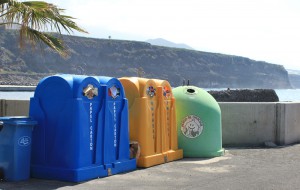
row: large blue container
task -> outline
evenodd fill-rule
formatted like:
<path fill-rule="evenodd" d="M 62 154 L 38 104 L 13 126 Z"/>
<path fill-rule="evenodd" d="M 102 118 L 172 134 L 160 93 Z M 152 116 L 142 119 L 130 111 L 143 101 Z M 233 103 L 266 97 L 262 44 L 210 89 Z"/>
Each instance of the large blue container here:
<path fill-rule="evenodd" d="M 73 75 L 55 75 L 43 79 L 37 86 L 34 96 L 30 101 L 30 116 L 38 121 L 38 126 L 33 132 L 32 160 L 31 169 L 32 176 L 38 178 L 63 180 L 68 181 L 78 182 L 136 169 L 136 159 L 129 160 L 129 153 L 128 118 L 128 104 L 122 87 L 119 83 L 117 79 L 111 78 L 106 82 L 110 83 L 101 85 L 99 81 L 100 77 L 93 77 Z M 113 89 L 110 84 L 116 84 Z"/>
<path fill-rule="evenodd" d="M 101 123 L 104 129 L 103 139 L 104 143 L 104 164 L 107 168 L 111 168 L 111 174 L 115 174 L 124 171 L 128 171 L 136 169 L 136 159 L 129 159 L 130 154 L 129 147 L 129 130 L 128 101 L 125 97 L 125 92 L 121 83 L 118 79 L 109 77 L 100 77 L 98 76 L 96 77 L 100 84 L 103 98 L 102 105 L 102 109 L 100 112 L 101 116 L 98 117 L 102 118 L 106 118 Z"/>
<path fill-rule="evenodd" d="M 1 178 L 7 181 L 18 181 L 25 180 L 29 179 L 30 175 L 30 167 L 31 145 L 31 140 L 33 127 L 36 125 L 36 121 L 29 118 L 23 117 L 0 117 L 0 169 L 3 172 Z"/>

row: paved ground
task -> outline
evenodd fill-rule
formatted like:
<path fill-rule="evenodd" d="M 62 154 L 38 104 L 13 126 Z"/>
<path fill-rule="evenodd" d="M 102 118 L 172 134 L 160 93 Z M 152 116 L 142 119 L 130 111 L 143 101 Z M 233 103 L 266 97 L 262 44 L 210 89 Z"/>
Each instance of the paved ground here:
<path fill-rule="evenodd" d="M 266 149 L 265 148 L 249 149 L 227 149 L 225 156 L 217 158 L 207 159 L 185 159 L 164 164 L 145 169 L 141 169 L 124 174 L 120 174 L 104 178 L 97 179 L 82 183 L 74 183 L 34 179 L 24 182 L 10 183 L 12 182 L 0 182 L 0 189 L 10 190 L 11 189 L 37 190 L 44 189 L 87 189 L 91 190 L 98 189 L 139 189 L 143 190 L 152 189 L 156 190 L 161 189 L 220 189 L 224 190 L 228 189 L 232 190 L 239 189 L 277 189 L 281 190 L 288 189 L 300 189 L 300 144 L 290 146 Z"/>

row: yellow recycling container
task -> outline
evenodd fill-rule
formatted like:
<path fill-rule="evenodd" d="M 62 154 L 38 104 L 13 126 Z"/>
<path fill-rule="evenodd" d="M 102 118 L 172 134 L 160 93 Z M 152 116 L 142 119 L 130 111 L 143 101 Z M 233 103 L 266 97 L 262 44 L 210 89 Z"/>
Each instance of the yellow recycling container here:
<path fill-rule="evenodd" d="M 124 88 L 129 105 L 129 118 L 130 140 L 138 142 L 140 147 L 140 156 L 137 161 L 138 167 L 148 167 L 179 159 L 183 158 L 183 151 L 178 149 L 177 131 L 175 107 L 175 99 L 173 96 L 171 86 L 167 81 L 133 77 L 127 78 L 119 78 Z"/>

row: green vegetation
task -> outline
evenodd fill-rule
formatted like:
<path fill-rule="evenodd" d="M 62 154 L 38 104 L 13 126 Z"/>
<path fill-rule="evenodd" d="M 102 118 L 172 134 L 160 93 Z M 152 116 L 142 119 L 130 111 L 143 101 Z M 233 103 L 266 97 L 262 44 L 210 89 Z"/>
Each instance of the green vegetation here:
<path fill-rule="evenodd" d="M 74 22 L 72 17 L 63 14 L 63 10 L 52 4 L 47 3 L 42 1 L 28 1 L 20 2 L 16 0 L 0 0 L 0 26 L 2 25 L 9 28 L 18 28 L 20 36 L 19 44 L 21 48 L 25 46 L 25 39 L 29 40 L 29 42 L 34 48 L 38 42 L 38 44 L 44 43 L 45 44 L 57 52 L 62 56 L 67 56 L 67 50 L 64 45 L 62 39 L 58 38 L 53 35 L 49 33 L 43 32 L 49 30 L 47 29 L 53 30 L 61 34 L 62 30 L 63 30 L 69 33 L 75 30 L 81 32 L 86 32 L 81 28 Z"/>

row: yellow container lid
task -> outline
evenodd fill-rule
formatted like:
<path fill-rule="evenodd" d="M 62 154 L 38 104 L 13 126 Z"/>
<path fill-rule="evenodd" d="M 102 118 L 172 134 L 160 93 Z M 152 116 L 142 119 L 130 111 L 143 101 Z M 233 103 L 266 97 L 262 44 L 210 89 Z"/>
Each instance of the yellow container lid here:
<path fill-rule="evenodd" d="M 126 90 L 127 88 L 126 95 L 126 96 L 130 102 L 131 99 L 134 100 L 134 98 L 143 97 L 155 98 L 156 96 L 157 86 L 155 81 L 151 79 L 134 77 L 121 77 L 123 78 L 119 78 L 119 79 L 124 87 Z"/>

